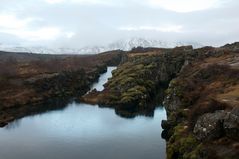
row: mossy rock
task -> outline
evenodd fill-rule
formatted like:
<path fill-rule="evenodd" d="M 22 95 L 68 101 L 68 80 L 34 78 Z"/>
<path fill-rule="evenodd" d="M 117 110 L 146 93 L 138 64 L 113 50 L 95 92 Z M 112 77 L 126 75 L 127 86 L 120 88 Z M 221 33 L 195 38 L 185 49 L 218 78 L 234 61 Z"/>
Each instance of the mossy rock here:
<path fill-rule="evenodd" d="M 167 158 L 170 159 L 174 159 L 176 155 L 177 157 L 178 158 L 187 159 L 196 158 L 194 159 L 198 158 L 201 147 L 198 141 L 193 135 L 189 133 L 189 134 L 186 133 L 184 125 L 178 125 L 174 128 L 174 132 L 169 141 L 167 145 Z"/>

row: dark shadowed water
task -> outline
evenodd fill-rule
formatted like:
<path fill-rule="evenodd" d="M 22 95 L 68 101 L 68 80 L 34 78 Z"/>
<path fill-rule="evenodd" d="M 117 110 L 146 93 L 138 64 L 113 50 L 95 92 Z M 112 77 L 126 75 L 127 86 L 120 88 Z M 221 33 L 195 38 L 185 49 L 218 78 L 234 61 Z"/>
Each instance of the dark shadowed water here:
<path fill-rule="evenodd" d="M 114 109 L 105 108 L 101 108 L 87 104 L 79 104 L 74 102 L 68 104 L 68 106 L 60 110 L 51 111 L 38 115 L 31 116 L 20 119 L 10 124 L 4 128 L 0 128 L 0 159 L 97 159 L 165 159 L 165 142 L 161 137 L 162 130 L 160 125 L 162 119 L 166 119 L 166 113 L 164 109 L 159 107 L 155 111 L 153 117 L 138 116 L 130 119 L 120 117 L 116 115 Z M 106 79 L 111 76 L 110 71 L 115 68 L 108 68 Z M 103 82 L 100 78 L 99 85 L 94 85 L 94 87 L 102 86 Z"/>

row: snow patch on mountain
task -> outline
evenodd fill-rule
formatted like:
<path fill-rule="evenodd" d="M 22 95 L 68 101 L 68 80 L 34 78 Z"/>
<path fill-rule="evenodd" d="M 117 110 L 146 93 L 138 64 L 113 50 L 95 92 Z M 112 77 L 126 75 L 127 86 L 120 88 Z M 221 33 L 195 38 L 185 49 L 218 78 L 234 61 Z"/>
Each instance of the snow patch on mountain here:
<path fill-rule="evenodd" d="M 131 38 L 129 39 L 123 40 L 119 40 L 115 42 L 109 44 L 105 46 L 89 46 L 81 48 L 54 48 L 38 46 L 34 47 L 28 47 L 12 45 L 8 45 L 0 44 L 0 50 L 4 51 L 15 52 L 25 52 L 32 53 L 53 54 L 96 54 L 102 52 L 114 50 L 121 50 L 126 51 L 130 50 L 135 47 L 141 46 L 142 47 L 147 47 L 168 48 L 172 48 L 178 46 L 192 45 L 194 48 L 198 48 L 203 47 L 203 45 L 199 43 L 195 42 L 170 42 L 166 41 L 149 39 L 141 38 Z"/>

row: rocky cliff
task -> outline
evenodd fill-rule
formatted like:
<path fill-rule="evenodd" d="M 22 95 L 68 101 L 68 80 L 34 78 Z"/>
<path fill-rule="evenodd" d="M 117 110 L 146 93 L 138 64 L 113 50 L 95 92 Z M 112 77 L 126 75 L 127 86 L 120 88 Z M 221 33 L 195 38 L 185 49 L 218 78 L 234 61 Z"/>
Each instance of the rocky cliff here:
<path fill-rule="evenodd" d="M 220 48 L 206 47 L 194 50 L 191 46 L 181 47 L 170 49 L 136 48 L 129 52 L 123 61 L 113 73 L 113 77 L 108 82 L 102 92 L 93 91 L 82 98 L 85 101 L 92 101 L 101 105 L 113 107 L 119 115 L 128 116 L 134 116 L 140 114 L 147 115 L 148 112 L 153 112 L 154 108 L 150 103 L 155 99 L 161 88 L 167 88 L 164 103 L 167 113 L 167 120 L 162 122 L 163 131 L 162 135 L 167 141 L 167 159 L 173 159 L 180 158 L 187 159 L 196 158 L 194 159 L 215 158 L 237 158 L 239 153 L 238 149 L 239 145 L 238 139 L 239 121 L 238 111 L 239 103 L 239 56 L 238 43 L 226 45 Z"/>
<path fill-rule="evenodd" d="M 121 64 L 113 73 L 113 77 L 108 81 L 103 92 L 94 91 L 87 95 L 82 98 L 85 102 L 97 103 L 104 106 L 113 106 L 118 114 L 125 115 L 129 115 L 128 112 L 133 116 L 141 113 L 145 114 L 144 110 L 155 110 L 150 104 L 163 87 L 167 87 L 169 81 L 178 73 L 185 62 L 185 56 L 194 49 L 190 46 L 184 47 L 178 47 L 174 49 L 161 49 L 147 48 L 147 49 L 139 47 L 134 49 L 126 54 L 128 55 L 123 59 Z"/>
<path fill-rule="evenodd" d="M 239 143 L 238 139 L 239 129 L 239 69 L 239 54 L 237 47 L 234 45 L 226 45 L 226 47 L 210 49 L 202 54 L 201 58 L 197 58 L 187 63 L 182 69 L 176 78 L 170 82 L 169 87 L 166 92 L 164 104 L 167 111 L 167 121 L 162 121 L 162 126 L 165 130 L 162 135 L 167 139 L 167 158 L 171 159 L 178 158 L 204 158 L 237 158 L 239 154 Z"/>

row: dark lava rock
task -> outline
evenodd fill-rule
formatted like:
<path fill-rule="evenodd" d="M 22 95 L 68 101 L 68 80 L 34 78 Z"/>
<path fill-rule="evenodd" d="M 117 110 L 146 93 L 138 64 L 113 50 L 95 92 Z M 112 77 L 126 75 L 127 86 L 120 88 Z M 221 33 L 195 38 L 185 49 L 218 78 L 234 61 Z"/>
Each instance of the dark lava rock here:
<path fill-rule="evenodd" d="M 170 120 L 162 120 L 161 125 L 162 128 L 166 130 L 173 128 L 176 124 L 176 123 Z"/>
<path fill-rule="evenodd" d="M 200 117 L 199 118 L 196 123 L 193 131 L 196 136 L 199 140 L 207 139 L 208 140 L 218 138 L 222 136 L 223 135 L 225 135 L 230 138 L 234 139 L 238 139 L 239 137 L 239 107 L 235 107 L 235 108 L 228 112 L 224 111 L 218 111 L 214 113 L 209 113 L 205 114 Z"/>
<path fill-rule="evenodd" d="M 163 130 L 161 134 L 161 137 L 167 141 L 169 141 L 170 137 L 172 136 L 173 132 L 168 130 Z"/>
<path fill-rule="evenodd" d="M 208 113 L 203 115 L 199 117 L 196 123 L 193 131 L 197 138 L 197 139 L 202 140 L 209 140 L 221 137 L 222 136 L 224 132 L 223 127 L 223 121 L 227 113 L 224 111 L 218 111 L 214 113 Z"/>
<path fill-rule="evenodd" d="M 235 107 L 237 108 L 232 109 L 232 111 L 227 113 L 227 115 L 226 115 L 224 120 L 223 127 L 226 133 L 226 134 L 228 137 L 238 139 L 239 137 L 239 107 Z"/>
<path fill-rule="evenodd" d="M 174 112 L 180 108 L 181 104 L 181 99 L 180 101 L 179 97 L 176 96 L 175 93 L 171 93 L 173 94 L 168 95 L 164 101 L 165 108 L 167 111 L 168 112 Z"/>
<path fill-rule="evenodd" d="M 161 137 L 167 141 L 168 141 L 173 134 L 173 128 L 178 124 L 174 121 L 170 120 L 162 120 L 161 125 L 162 128 L 164 129 L 161 134 Z"/>
<path fill-rule="evenodd" d="M 5 122 L 0 122 L 0 128 L 6 126 L 8 124 Z"/>

